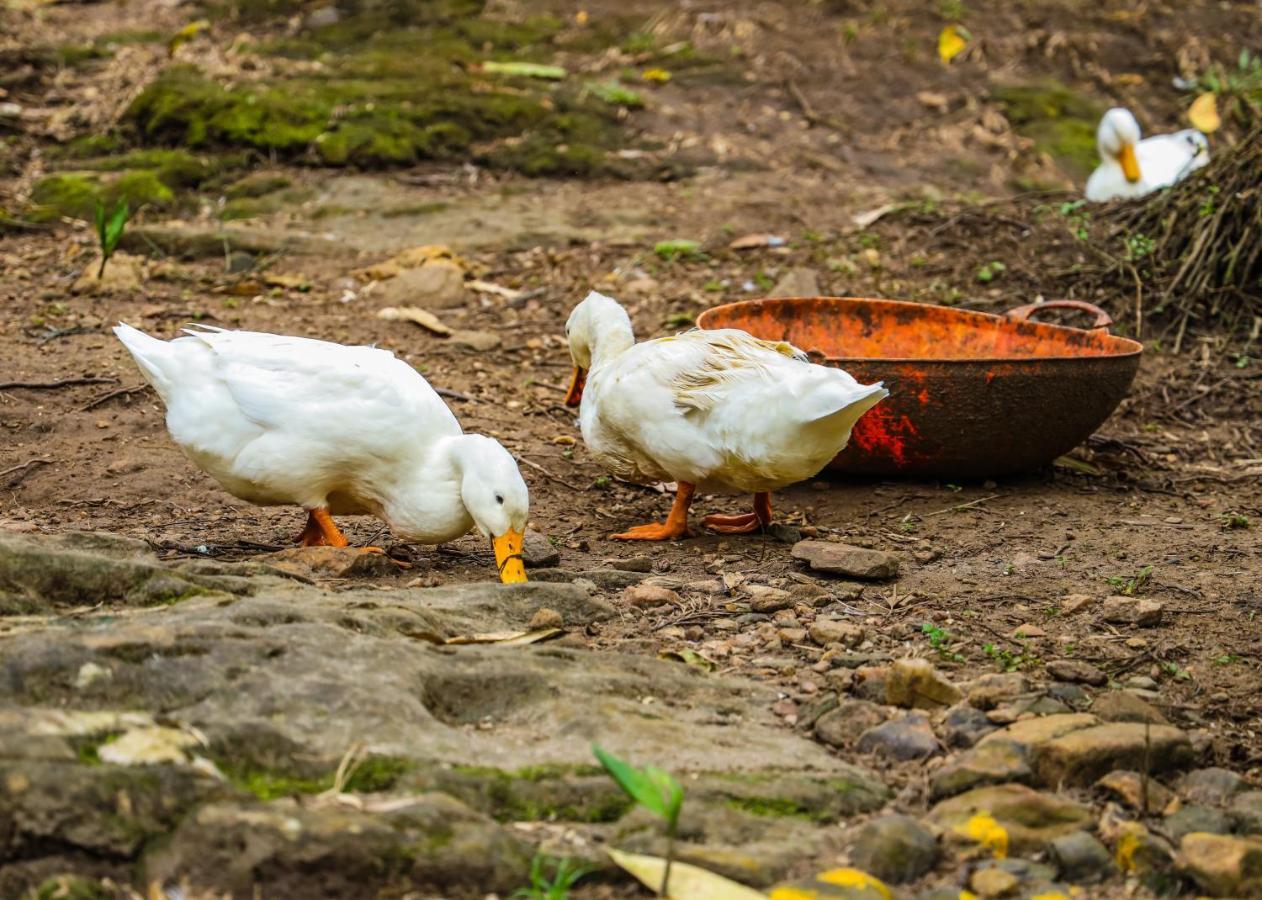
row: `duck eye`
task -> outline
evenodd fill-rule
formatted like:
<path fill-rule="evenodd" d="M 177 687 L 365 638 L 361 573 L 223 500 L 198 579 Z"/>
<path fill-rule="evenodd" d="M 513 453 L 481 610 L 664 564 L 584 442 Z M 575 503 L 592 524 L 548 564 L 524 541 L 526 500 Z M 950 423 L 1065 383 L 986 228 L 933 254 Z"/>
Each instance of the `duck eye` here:
<path fill-rule="evenodd" d="M 495 497 L 497 504 L 503 505 L 504 501 L 504 496 L 497 494 Z"/>

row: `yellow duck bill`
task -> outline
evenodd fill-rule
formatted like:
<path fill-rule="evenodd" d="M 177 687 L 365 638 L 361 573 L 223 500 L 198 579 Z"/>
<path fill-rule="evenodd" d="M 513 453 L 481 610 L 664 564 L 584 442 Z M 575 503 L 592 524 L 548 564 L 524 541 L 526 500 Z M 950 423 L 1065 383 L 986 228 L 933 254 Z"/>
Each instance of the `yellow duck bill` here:
<path fill-rule="evenodd" d="M 527 581 L 522 553 L 524 533 L 510 529 L 503 534 L 494 538 L 492 542 L 499 576 L 503 583 L 521 583 Z"/>
<path fill-rule="evenodd" d="M 1133 145 L 1128 143 L 1122 145 L 1118 158 L 1122 168 L 1124 176 L 1128 182 L 1135 183 L 1139 181 L 1141 177 L 1141 173 Z"/>

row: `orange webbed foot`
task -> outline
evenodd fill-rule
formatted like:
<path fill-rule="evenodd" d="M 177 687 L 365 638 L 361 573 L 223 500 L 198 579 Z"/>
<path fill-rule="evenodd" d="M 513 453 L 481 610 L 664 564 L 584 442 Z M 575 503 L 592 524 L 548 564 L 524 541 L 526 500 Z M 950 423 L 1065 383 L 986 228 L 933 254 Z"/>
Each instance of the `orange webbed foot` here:
<path fill-rule="evenodd" d="M 745 534 L 759 531 L 762 527 L 762 523 L 756 514 L 752 513 L 738 515 L 711 515 L 704 518 L 703 523 L 707 528 L 718 533 L 729 534 Z"/>
<path fill-rule="evenodd" d="M 616 540 L 653 541 L 660 541 L 673 540 L 689 536 L 689 529 L 683 523 L 673 523 L 669 521 L 665 523 L 651 523 L 634 527 L 624 532 L 610 535 L 610 539 Z"/>

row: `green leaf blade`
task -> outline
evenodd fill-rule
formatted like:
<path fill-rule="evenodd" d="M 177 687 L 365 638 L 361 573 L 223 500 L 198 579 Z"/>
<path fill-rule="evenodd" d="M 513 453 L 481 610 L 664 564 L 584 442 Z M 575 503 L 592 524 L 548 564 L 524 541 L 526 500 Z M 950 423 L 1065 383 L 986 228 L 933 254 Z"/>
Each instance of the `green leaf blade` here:
<path fill-rule="evenodd" d="M 669 818 L 669 813 L 664 796 L 649 775 L 607 752 L 596 745 L 592 746 L 593 753 L 609 775 L 631 798 L 654 814 L 664 818 Z"/>

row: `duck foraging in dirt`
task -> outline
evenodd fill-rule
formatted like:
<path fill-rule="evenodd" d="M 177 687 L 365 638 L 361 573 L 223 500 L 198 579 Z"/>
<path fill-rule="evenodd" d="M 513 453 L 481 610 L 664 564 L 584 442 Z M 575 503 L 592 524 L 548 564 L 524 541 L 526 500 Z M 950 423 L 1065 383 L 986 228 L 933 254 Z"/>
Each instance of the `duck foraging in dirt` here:
<path fill-rule="evenodd" d="M 629 316 L 614 299 L 593 291 L 572 312 L 565 328 L 575 369 L 566 404 L 578 407 L 582 435 L 594 458 L 617 476 L 637 482 L 675 481 L 679 487 L 667 522 L 638 526 L 611 538 L 627 540 L 669 540 L 687 535 L 687 513 L 695 489 L 754 493 L 754 511 L 738 516 L 706 516 L 703 524 L 720 533 L 747 533 L 760 530 L 771 522 L 770 492 L 815 475 L 846 445 L 856 420 L 888 394 L 881 384 L 861 385 L 843 370 L 811 364 L 804 353 L 784 342 L 763 341 L 737 329 L 697 330 L 636 344 Z"/>
<path fill-rule="evenodd" d="M 492 543 L 502 582 L 526 581 L 521 552 L 529 502 L 527 487 L 512 456 L 494 439 L 464 433 L 453 414 L 420 373 L 388 351 L 293 337 L 201 327 L 171 341 L 158 340 L 122 323 L 113 330 L 166 404 L 168 432 L 193 462 L 235 496 L 258 505 L 300 505 L 309 516 L 299 541 L 305 546 L 349 544 L 331 518 L 335 514 L 372 514 L 386 521 L 398 537 L 433 545 L 457 538 L 474 528 Z"/>
<path fill-rule="evenodd" d="M 1103 116 L 1097 131 L 1097 144 L 1101 162 L 1091 175 L 1085 189 L 1085 198 L 1090 201 L 1101 202 L 1117 198 L 1136 198 L 1174 184 L 1209 162 L 1208 140 L 1202 132 L 1192 129 L 1141 139 L 1140 126 L 1128 109 L 1112 108 Z"/>

